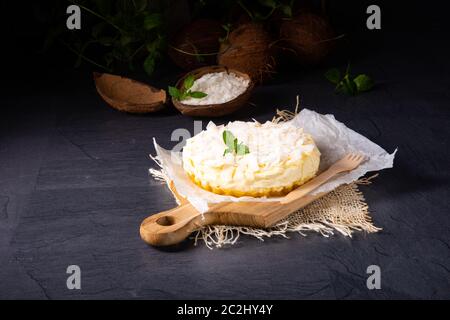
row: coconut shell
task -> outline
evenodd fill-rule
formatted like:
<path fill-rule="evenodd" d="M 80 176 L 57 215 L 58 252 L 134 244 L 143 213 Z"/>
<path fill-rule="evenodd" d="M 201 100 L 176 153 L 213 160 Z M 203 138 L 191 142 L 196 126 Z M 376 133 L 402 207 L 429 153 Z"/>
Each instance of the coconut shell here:
<path fill-rule="evenodd" d="M 248 75 L 236 70 L 230 69 L 223 66 L 207 66 L 192 71 L 188 73 L 177 82 L 176 87 L 180 90 L 187 76 L 193 76 L 195 80 L 206 74 L 221 72 L 233 73 L 240 77 L 250 80 L 248 87 L 242 94 L 230 101 L 221 104 L 199 105 L 187 105 L 175 99 L 171 99 L 174 106 L 184 115 L 200 117 L 218 117 L 230 114 L 246 106 L 247 102 L 251 95 L 254 87 L 254 83 Z"/>
<path fill-rule="evenodd" d="M 227 43 L 222 45 L 218 58 L 218 63 L 229 68 L 238 70 L 249 75 L 254 82 L 261 82 L 266 79 L 274 72 L 275 64 L 275 60 L 273 55 L 272 42 L 270 35 L 261 25 L 253 23 L 248 23 L 240 26 L 230 33 Z"/>
<path fill-rule="evenodd" d="M 321 62 L 325 59 L 332 49 L 333 45 L 332 39 L 334 36 L 331 26 L 326 19 L 318 15 L 311 13 L 302 13 L 289 20 L 285 20 L 282 24 L 280 30 L 281 45 L 290 50 L 285 51 L 294 53 L 294 59 L 304 65 L 313 65 Z"/>
<path fill-rule="evenodd" d="M 95 72 L 93 76 L 98 93 L 110 106 L 118 110 L 131 113 L 145 113 L 154 112 L 164 108 L 164 104 L 166 100 L 166 92 L 155 88 L 143 83 L 127 78 L 116 75 Z"/>
<path fill-rule="evenodd" d="M 193 22 L 178 33 L 169 46 L 169 55 L 176 65 L 185 70 L 189 71 L 207 65 L 215 64 L 220 46 L 219 39 L 226 33 L 222 26 L 218 21 L 206 19 L 201 19 Z M 214 55 L 195 56 L 195 54 L 212 54 Z"/>

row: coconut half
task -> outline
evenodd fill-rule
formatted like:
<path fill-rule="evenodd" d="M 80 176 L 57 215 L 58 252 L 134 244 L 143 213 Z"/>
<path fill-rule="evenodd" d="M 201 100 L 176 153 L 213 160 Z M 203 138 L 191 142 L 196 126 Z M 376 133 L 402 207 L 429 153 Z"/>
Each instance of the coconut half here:
<path fill-rule="evenodd" d="M 95 72 L 93 76 L 97 90 L 101 97 L 112 107 L 118 110 L 131 113 L 145 113 L 154 112 L 164 108 L 166 99 L 166 92 L 135 80 L 116 75 Z"/>

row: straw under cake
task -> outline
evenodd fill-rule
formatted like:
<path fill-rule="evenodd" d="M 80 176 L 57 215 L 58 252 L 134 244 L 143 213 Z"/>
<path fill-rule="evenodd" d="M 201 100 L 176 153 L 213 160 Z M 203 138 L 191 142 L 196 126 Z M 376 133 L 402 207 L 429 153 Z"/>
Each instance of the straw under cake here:
<path fill-rule="evenodd" d="M 276 124 L 271 122 L 264 123 L 235 121 L 227 124 L 218 126 L 210 122 L 205 130 L 187 140 L 182 156 L 184 170 L 194 183 L 206 190 L 222 195 L 264 197 L 284 196 L 293 189 L 314 177 L 318 171 L 320 159 L 320 153 L 311 136 L 289 122 Z M 230 132 L 236 139 L 236 144 L 246 145 L 248 153 L 226 151 L 227 145 L 224 140 L 224 131 Z"/>

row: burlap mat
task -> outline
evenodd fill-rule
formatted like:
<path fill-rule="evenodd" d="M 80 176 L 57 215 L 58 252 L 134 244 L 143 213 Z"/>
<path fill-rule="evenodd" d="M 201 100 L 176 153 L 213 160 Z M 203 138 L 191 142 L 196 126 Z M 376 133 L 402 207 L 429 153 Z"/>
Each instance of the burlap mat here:
<path fill-rule="evenodd" d="M 372 177 L 365 179 L 360 179 L 356 183 L 341 186 L 313 202 L 304 208 L 290 215 L 275 226 L 269 229 L 261 229 L 249 227 L 229 226 L 220 225 L 206 226 L 196 232 L 194 239 L 196 245 L 199 241 L 203 241 L 208 248 L 219 247 L 226 245 L 232 245 L 237 242 L 241 234 L 252 236 L 264 242 L 264 238 L 275 236 L 280 236 L 288 238 L 288 233 L 296 232 L 306 237 L 306 231 L 311 231 L 319 233 L 324 237 L 328 237 L 338 232 L 345 236 L 351 237 L 354 231 L 365 231 L 369 233 L 379 232 L 382 229 L 374 226 L 368 211 L 368 206 L 361 191 L 360 191 L 357 184 L 369 184 Z"/>
<path fill-rule="evenodd" d="M 378 232 L 381 228 L 375 227 L 369 214 L 368 206 L 361 191 L 359 190 L 358 185 L 363 184 L 371 184 L 371 179 L 377 175 L 371 177 L 361 179 L 351 184 L 346 185 L 342 185 L 329 193 L 318 199 L 299 211 L 293 213 L 273 227 L 268 229 L 260 229 L 251 227 L 216 225 L 207 226 L 203 227 L 196 232 L 193 237 L 196 245 L 202 240 L 208 248 L 219 248 L 228 245 L 235 245 L 241 234 L 255 237 L 262 241 L 266 238 L 274 236 L 280 236 L 288 239 L 288 233 L 296 232 L 306 237 L 306 231 L 311 231 L 319 233 L 324 237 L 328 237 L 337 232 L 345 236 L 351 237 L 354 231 L 364 231 L 370 233 Z M 277 110 L 277 115 L 273 118 L 273 122 L 287 121 L 297 114 L 298 104 L 295 112 L 283 111 Z M 171 182 L 162 168 L 158 169 L 150 169 L 151 175 L 156 179 L 165 183 L 169 186 Z M 180 202 L 179 195 L 173 194 L 178 202 Z M 158 164 L 158 160 L 154 159 Z"/>

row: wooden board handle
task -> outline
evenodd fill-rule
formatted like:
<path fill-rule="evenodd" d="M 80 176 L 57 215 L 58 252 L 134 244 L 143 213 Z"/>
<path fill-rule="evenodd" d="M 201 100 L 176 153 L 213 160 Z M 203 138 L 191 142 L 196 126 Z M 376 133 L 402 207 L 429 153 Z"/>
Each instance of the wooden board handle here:
<path fill-rule="evenodd" d="M 190 203 L 185 203 L 173 209 L 161 212 L 157 214 L 148 217 L 141 223 L 140 230 L 141 238 L 146 242 L 152 245 L 161 246 L 165 246 L 175 244 L 180 242 L 187 238 L 192 232 L 204 225 L 209 223 L 209 219 L 207 220 L 205 215 L 202 216 Z"/>
<path fill-rule="evenodd" d="M 235 225 L 262 228 L 267 228 L 272 226 L 293 212 L 302 208 L 326 194 L 322 193 L 313 196 L 309 195 L 303 197 L 286 205 L 282 205 L 278 202 L 245 202 L 223 203 L 212 205 L 209 211 L 201 215 L 189 202 L 185 202 L 176 208 L 158 213 L 148 217 L 142 223 L 140 227 L 140 234 L 142 239 L 147 243 L 154 246 L 164 246 L 173 245 L 181 242 L 187 238 L 191 233 L 206 225 L 218 224 L 225 225 Z"/>

